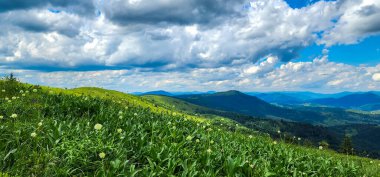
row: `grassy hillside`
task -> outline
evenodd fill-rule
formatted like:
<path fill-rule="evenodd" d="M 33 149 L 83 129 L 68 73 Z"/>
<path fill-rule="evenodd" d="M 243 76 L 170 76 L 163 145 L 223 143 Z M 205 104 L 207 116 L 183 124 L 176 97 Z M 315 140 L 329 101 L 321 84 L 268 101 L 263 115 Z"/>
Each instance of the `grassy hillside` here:
<path fill-rule="evenodd" d="M 324 141 L 329 144 L 329 148 L 339 151 L 343 138 L 348 134 L 352 139 L 353 146 L 355 151 L 355 154 L 363 156 L 368 156 L 376 158 L 380 158 L 380 147 L 378 142 L 380 141 L 380 127 L 376 125 L 366 124 L 350 124 L 337 126 L 325 127 L 296 122 L 276 120 L 264 118 L 247 116 L 235 113 L 227 112 L 208 108 L 186 102 L 177 98 L 157 95 L 146 95 L 145 98 L 160 106 L 174 109 L 178 111 L 183 111 L 189 114 L 195 114 L 210 118 L 222 117 L 234 120 L 247 127 L 254 130 L 269 134 L 274 138 L 286 138 L 287 142 L 294 142 L 294 136 L 301 137 L 302 140 L 297 143 L 307 146 L 314 146 L 318 147 L 320 143 Z M 332 108 L 320 108 L 316 107 L 314 111 L 321 109 L 322 112 L 326 109 L 331 112 L 338 112 L 342 109 Z M 277 132 L 279 130 L 283 132 L 280 137 Z M 344 115 L 342 113 L 339 117 Z M 334 114 L 333 116 L 338 116 Z"/>
<path fill-rule="evenodd" d="M 57 89 L 0 81 L 0 176 L 143 176 L 346 176 L 380 176 L 379 161 L 336 154 L 330 151 L 306 148 L 274 141 L 267 137 L 258 135 L 238 125 L 216 125 L 211 121 L 205 121 L 204 118 L 173 112 L 165 108 L 152 104 L 147 100 L 118 92 L 94 88 L 83 88 L 71 90 Z"/>

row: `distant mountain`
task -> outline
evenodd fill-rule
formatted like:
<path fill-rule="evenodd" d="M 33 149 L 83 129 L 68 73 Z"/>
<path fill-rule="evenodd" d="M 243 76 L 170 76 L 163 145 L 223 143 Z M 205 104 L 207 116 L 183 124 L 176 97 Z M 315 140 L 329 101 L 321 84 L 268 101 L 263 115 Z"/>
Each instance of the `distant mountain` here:
<path fill-rule="evenodd" d="M 157 91 L 146 92 L 141 94 L 139 95 L 158 95 L 169 96 L 173 96 L 173 94 L 162 90 L 159 90 Z"/>
<path fill-rule="evenodd" d="M 158 91 L 142 92 L 135 92 L 131 94 L 143 96 L 144 95 L 154 95 L 171 96 L 187 95 L 202 94 L 211 94 L 216 93 L 215 91 L 211 91 L 203 92 L 197 91 L 181 92 L 169 92 L 162 90 L 156 90 Z"/>
<path fill-rule="evenodd" d="M 188 95 L 176 96 L 179 98 L 190 103 L 218 110 L 233 112 L 246 115 L 270 118 L 275 119 L 282 119 L 301 122 L 305 122 L 315 124 L 331 126 L 332 125 L 340 125 L 350 123 L 380 123 L 380 115 L 364 114 L 346 111 L 347 110 L 336 108 L 328 108 L 306 107 L 293 108 L 281 107 L 270 104 L 256 97 L 245 94 L 238 91 L 229 91 L 227 92 L 220 92 L 213 94 L 208 94 Z"/>
<path fill-rule="evenodd" d="M 329 106 L 339 107 L 346 108 L 355 108 L 371 104 L 379 104 L 380 102 L 380 96 L 374 93 L 370 92 L 365 92 L 367 93 L 357 93 L 351 94 L 338 98 L 329 98 L 310 100 L 309 102 L 311 103 Z"/>
<path fill-rule="evenodd" d="M 303 100 L 296 97 L 290 96 L 286 94 L 278 92 L 273 92 L 275 93 L 261 93 L 253 95 L 251 96 L 255 96 L 262 100 L 263 100 L 270 103 L 283 104 L 298 104 L 303 103 Z"/>

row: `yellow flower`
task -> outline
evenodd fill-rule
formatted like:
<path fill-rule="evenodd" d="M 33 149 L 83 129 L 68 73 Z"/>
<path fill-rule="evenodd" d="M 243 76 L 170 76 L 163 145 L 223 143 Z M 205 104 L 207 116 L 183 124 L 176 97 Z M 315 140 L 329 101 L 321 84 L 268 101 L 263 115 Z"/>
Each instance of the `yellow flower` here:
<path fill-rule="evenodd" d="M 100 152 L 102 153 L 99 153 L 99 157 L 102 159 L 104 159 L 106 155 L 104 152 Z"/>
<path fill-rule="evenodd" d="M 272 143 L 276 145 L 277 143 L 277 141 L 275 141 Z"/>
<path fill-rule="evenodd" d="M 13 114 L 12 113 L 11 118 L 17 118 L 19 116 L 17 114 Z"/>
<path fill-rule="evenodd" d="M 98 125 L 97 123 L 94 127 L 94 129 L 98 130 L 102 129 L 103 126 L 102 125 L 98 123 Z"/>
<path fill-rule="evenodd" d="M 32 134 L 31 132 L 31 137 L 35 138 L 37 135 L 34 131 Z"/>
<path fill-rule="evenodd" d="M 122 133 L 123 130 L 119 128 L 118 130 L 117 128 L 117 131 L 118 133 Z"/>
<path fill-rule="evenodd" d="M 194 138 L 193 137 L 189 135 L 189 136 L 186 137 L 186 140 L 190 141 Z"/>

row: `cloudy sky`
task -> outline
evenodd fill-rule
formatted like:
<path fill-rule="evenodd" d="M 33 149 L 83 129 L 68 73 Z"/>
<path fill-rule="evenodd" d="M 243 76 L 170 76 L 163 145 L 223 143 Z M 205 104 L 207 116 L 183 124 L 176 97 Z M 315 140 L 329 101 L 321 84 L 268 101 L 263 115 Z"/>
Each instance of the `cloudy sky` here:
<path fill-rule="evenodd" d="M 245 91 L 291 91 L 302 90 L 326 92 L 380 90 L 380 0 L 339 0 L 335 1 L 299 0 L 111 0 L 0 0 L 0 71 L 2 75 L 13 72 L 24 82 L 61 87 L 96 86 L 128 92 L 156 90 L 161 89 L 172 91 L 201 91 L 214 90 L 218 91 L 235 89 Z"/>

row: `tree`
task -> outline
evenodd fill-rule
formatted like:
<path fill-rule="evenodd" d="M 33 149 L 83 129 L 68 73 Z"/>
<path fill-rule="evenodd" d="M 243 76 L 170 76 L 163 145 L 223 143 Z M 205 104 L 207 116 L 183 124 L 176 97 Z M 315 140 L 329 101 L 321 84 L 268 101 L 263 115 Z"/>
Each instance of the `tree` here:
<path fill-rule="evenodd" d="M 340 148 L 341 152 L 347 154 L 354 154 L 353 150 L 354 151 L 352 144 L 351 137 L 346 135 L 344 138 Z"/>

